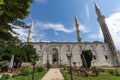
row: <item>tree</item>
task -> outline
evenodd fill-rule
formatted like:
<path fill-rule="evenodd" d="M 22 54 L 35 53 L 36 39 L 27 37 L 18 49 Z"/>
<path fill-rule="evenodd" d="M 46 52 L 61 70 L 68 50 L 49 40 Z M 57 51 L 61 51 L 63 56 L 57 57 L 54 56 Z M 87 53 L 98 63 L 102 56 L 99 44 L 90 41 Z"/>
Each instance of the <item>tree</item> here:
<path fill-rule="evenodd" d="M 17 41 L 2 41 L 2 43 L 0 43 L 0 51 L 1 49 L 0 56 L 0 61 L 8 61 L 9 62 L 13 54 L 14 56 L 14 67 L 16 68 L 21 66 L 22 62 L 31 62 L 32 60 L 32 56 L 36 54 L 36 51 L 34 47 L 33 49 L 33 46 L 29 44 L 22 43 L 16 40 Z"/>
<path fill-rule="evenodd" d="M 27 62 L 31 62 L 34 55 L 35 60 L 37 56 L 36 53 L 36 49 L 30 44 L 26 44 L 25 48 L 26 46 L 25 50 L 27 58 Z"/>
<path fill-rule="evenodd" d="M 10 55 L 10 52 L 8 55 L 9 50 L 8 52 L 8 42 L 6 41 L 2 41 L 4 40 L 0 41 L 1 42 L 0 45 L 0 62 L 1 60 L 5 61 L 9 59 L 11 58 L 9 57 Z"/>
<path fill-rule="evenodd" d="M 6 35 L 7 33 L 8 38 L 13 36 L 9 35 L 11 34 L 11 32 L 15 34 L 18 34 L 12 30 L 15 28 L 16 28 L 16 26 L 19 26 L 25 28 L 26 28 L 30 27 L 26 25 L 22 20 L 26 18 L 28 16 L 29 12 L 29 8 L 31 4 L 33 1 L 34 0 L 1 0 L 0 3 L 0 37 L 2 39 L 7 39 L 3 37 L 5 36 L 1 36 L 2 35 Z"/>
<path fill-rule="evenodd" d="M 16 47 L 15 50 L 16 53 L 14 53 L 15 58 L 14 61 L 14 65 L 15 63 L 14 67 L 16 68 L 21 66 L 22 62 L 32 62 L 32 59 L 33 55 L 36 55 L 36 51 L 34 47 L 33 49 L 33 46 L 29 44 L 22 43 L 18 43 L 15 47 Z"/>
<path fill-rule="evenodd" d="M 82 51 L 82 52 L 81 56 L 83 61 L 83 66 L 86 67 L 90 68 L 92 59 L 93 54 L 92 54 L 91 50 L 86 50 Z M 87 66 L 85 66 L 85 64 L 86 62 Z M 85 59 L 85 60 L 84 61 L 84 59 Z"/>

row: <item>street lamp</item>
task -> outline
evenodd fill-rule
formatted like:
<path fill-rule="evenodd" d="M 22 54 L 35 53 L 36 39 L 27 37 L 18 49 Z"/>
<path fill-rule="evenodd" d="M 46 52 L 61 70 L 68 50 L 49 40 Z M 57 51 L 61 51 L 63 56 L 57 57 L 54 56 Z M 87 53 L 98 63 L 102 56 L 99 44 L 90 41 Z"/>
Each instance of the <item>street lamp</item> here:
<path fill-rule="evenodd" d="M 72 75 L 71 63 L 72 53 L 68 54 L 66 54 L 67 58 L 68 59 L 70 64 L 70 68 L 71 80 L 73 80 Z"/>
<path fill-rule="evenodd" d="M 34 80 L 34 75 L 35 63 L 35 54 L 33 54 L 33 62 L 32 60 L 33 69 L 32 76 L 32 80 Z"/>

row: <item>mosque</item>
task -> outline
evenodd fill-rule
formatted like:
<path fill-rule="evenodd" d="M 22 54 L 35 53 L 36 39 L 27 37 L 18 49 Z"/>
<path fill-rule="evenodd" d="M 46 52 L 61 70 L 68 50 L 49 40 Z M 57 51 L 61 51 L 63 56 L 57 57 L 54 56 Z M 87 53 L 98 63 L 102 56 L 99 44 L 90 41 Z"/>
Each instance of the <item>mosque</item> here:
<path fill-rule="evenodd" d="M 28 43 L 32 44 L 36 50 L 38 59 L 37 64 L 38 65 L 46 65 L 48 63 L 52 65 L 69 65 L 69 60 L 67 55 L 70 55 L 71 60 L 71 64 L 76 63 L 76 66 L 83 66 L 83 62 L 84 64 L 85 62 L 84 56 L 82 59 L 82 51 L 85 50 L 90 50 L 92 52 L 93 58 L 92 56 L 91 66 L 106 67 L 120 66 L 119 65 L 119 63 L 120 57 L 113 41 L 112 37 L 110 33 L 107 25 L 105 21 L 105 16 L 103 15 L 102 14 L 97 4 L 94 2 L 96 14 L 97 14 L 97 21 L 99 22 L 104 38 L 104 42 L 94 41 L 96 42 L 82 42 L 82 37 L 80 36 L 79 23 L 77 19 L 77 17 L 75 17 L 75 25 L 76 29 L 77 37 L 78 42 L 32 42 L 33 24 L 31 27 L 29 33 L 28 39 Z"/>

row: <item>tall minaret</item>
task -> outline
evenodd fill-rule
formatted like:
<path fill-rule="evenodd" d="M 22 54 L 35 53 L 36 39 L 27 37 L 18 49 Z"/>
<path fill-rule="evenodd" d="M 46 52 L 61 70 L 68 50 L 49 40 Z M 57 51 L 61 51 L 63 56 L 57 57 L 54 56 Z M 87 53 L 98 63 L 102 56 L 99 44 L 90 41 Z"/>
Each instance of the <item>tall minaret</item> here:
<path fill-rule="evenodd" d="M 29 34 L 28 35 L 27 42 L 32 42 L 32 38 L 33 30 L 33 20 L 32 23 L 30 26 Z"/>
<path fill-rule="evenodd" d="M 77 36 L 78 43 L 79 42 L 83 41 L 82 40 L 81 36 L 80 35 L 79 24 L 77 18 L 77 16 L 75 16 L 75 24 Z"/>
<path fill-rule="evenodd" d="M 96 13 L 98 17 L 97 19 L 101 27 L 102 32 L 104 37 L 104 42 L 108 43 L 109 47 L 111 51 L 114 65 L 115 66 L 119 65 L 118 64 L 117 51 L 117 50 L 113 41 L 112 37 L 110 33 L 107 25 L 105 21 L 105 16 L 103 15 L 102 14 L 98 6 L 95 2 L 94 0 L 94 2 Z"/>

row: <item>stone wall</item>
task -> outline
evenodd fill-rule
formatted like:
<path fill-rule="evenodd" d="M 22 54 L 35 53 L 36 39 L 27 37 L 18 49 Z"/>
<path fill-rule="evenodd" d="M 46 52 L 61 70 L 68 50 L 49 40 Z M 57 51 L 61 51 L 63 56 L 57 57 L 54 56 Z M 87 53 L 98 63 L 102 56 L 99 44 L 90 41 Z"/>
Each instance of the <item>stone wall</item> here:
<path fill-rule="evenodd" d="M 77 42 L 34 42 L 36 43 L 31 43 L 36 49 L 38 57 L 38 61 L 37 62 L 41 64 L 42 62 L 42 64 L 46 64 L 47 62 L 48 61 L 51 65 L 56 64 L 69 65 L 69 62 L 67 58 L 66 54 L 68 54 L 72 53 L 72 63 L 75 62 L 76 62 L 76 66 L 82 66 L 82 62 L 81 58 L 82 50 L 91 50 L 93 54 L 92 66 L 97 66 L 104 67 L 109 66 L 109 67 L 113 66 L 112 64 L 111 53 L 107 44 L 108 43 L 96 42 L 91 43 L 89 42 L 85 42 L 81 43 Z M 57 54 L 54 56 L 57 56 L 57 58 L 52 56 L 54 55 L 52 54 Z"/>

